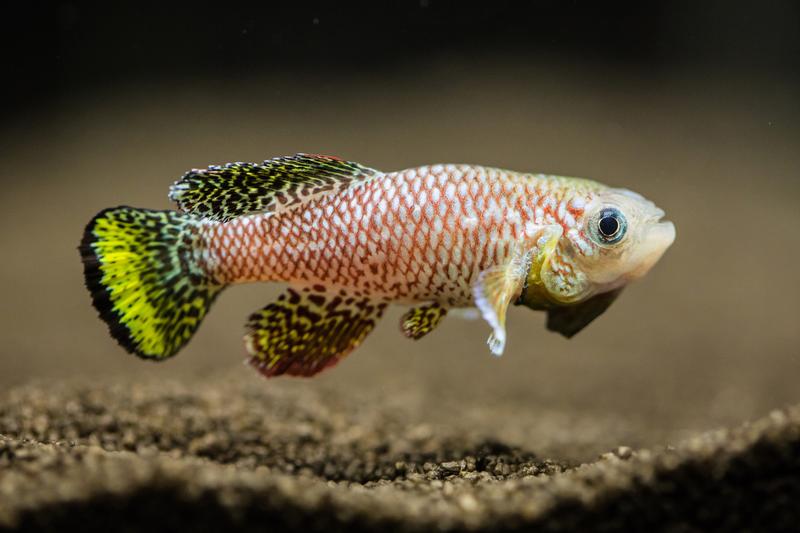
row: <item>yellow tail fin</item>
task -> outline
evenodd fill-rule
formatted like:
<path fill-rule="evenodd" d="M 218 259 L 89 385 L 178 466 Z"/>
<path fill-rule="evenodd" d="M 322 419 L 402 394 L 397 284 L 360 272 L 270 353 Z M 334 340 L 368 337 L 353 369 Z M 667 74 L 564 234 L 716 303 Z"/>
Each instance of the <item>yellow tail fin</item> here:
<path fill-rule="evenodd" d="M 83 260 L 86 285 L 92 296 L 94 306 L 108 326 L 111 334 L 126 350 L 141 357 L 158 360 L 172 356 L 191 338 L 216 296 L 223 287 L 209 278 L 201 263 L 203 245 L 199 230 L 200 221 L 196 216 L 170 211 L 156 211 L 117 206 L 98 213 L 87 226 L 79 249 Z"/>

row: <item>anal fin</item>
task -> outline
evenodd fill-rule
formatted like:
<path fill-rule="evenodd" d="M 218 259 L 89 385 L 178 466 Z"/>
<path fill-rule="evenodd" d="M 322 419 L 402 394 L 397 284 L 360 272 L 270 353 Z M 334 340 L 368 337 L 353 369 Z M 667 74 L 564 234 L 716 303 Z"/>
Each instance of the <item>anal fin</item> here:
<path fill-rule="evenodd" d="M 275 301 L 249 317 L 245 339 L 246 347 L 251 356 L 249 362 L 266 377 L 282 375 L 311 376 L 335 364 L 360 344 L 372 330 L 387 305 L 364 297 L 354 297 L 343 293 L 333 294 L 311 289 L 297 290 L 290 288 Z"/>
<path fill-rule="evenodd" d="M 416 340 L 421 338 L 431 331 L 436 328 L 447 313 L 447 309 L 436 303 L 432 303 L 427 305 L 415 307 L 407 311 L 401 318 L 401 330 L 406 337 Z"/>

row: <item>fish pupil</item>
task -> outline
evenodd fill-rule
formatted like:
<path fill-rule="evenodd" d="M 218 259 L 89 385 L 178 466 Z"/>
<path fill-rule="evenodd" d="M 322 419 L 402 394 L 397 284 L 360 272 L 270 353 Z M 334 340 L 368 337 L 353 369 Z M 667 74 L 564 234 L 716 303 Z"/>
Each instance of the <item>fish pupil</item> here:
<path fill-rule="evenodd" d="M 611 215 L 607 215 L 602 217 L 599 221 L 598 226 L 601 234 L 606 237 L 612 237 L 619 231 L 620 227 L 620 223 L 616 216 Z"/>

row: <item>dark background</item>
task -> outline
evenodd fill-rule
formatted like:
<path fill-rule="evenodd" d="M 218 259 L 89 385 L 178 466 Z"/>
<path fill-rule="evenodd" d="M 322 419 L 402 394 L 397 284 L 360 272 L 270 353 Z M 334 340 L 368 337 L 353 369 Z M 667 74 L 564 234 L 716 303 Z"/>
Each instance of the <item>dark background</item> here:
<path fill-rule="evenodd" d="M 724 0 L 656 2 L 501 1 L 473 2 L 424 0 L 363 2 L 289 1 L 241 3 L 235 2 L 17 2 L 4 5 L 6 53 L 14 75 L 4 83 L 25 106 L 7 100 L 3 103 L 19 113 L 84 88 L 109 87 L 120 83 L 210 79 L 275 78 L 311 74 L 340 78 L 355 75 L 380 76 L 443 56 L 462 61 L 481 56 L 513 55 L 523 64 L 538 61 L 558 61 L 573 65 L 599 64 L 627 68 L 643 74 L 672 69 L 696 68 L 708 75 L 724 74 L 797 78 L 800 49 L 800 7 L 792 1 L 741 2 Z"/>
<path fill-rule="evenodd" d="M 439 402 L 450 402 L 469 412 L 492 413 L 475 421 L 481 431 L 496 431 L 511 442 L 535 441 L 542 408 L 564 433 L 549 435 L 603 450 L 614 443 L 592 421 L 603 420 L 638 429 L 626 434 L 626 445 L 671 441 L 691 430 L 732 424 L 800 400 L 800 287 L 798 283 L 800 140 L 800 8 L 795 2 L 428 2 L 263 2 L 258 4 L 34 2 L 3 7 L 4 71 L 0 149 L 0 181 L 0 284 L 0 384 L 11 385 L 42 378 L 152 380 L 169 375 L 185 381 L 227 373 L 251 380 L 260 379 L 244 366 L 241 338 L 245 317 L 274 298 L 279 287 L 263 285 L 231 288 L 220 298 L 193 342 L 176 358 L 157 366 L 134 359 L 115 345 L 90 306 L 76 249 L 84 224 L 101 208 L 119 204 L 168 209 L 167 187 L 188 168 L 240 160 L 258 160 L 299 151 L 336 154 L 386 171 L 438 162 L 464 162 L 587 177 L 640 192 L 660 205 L 677 227 L 677 242 L 647 278 L 628 289 L 607 314 L 570 342 L 545 331 L 541 314 L 512 309 L 507 352 L 500 360 L 487 354 L 485 324 L 450 317 L 435 333 L 415 344 L 400 337 L 396 323 L 402 310 L 393 309 L 365 344 L 341 365 L 312 381 L 265 381 L 264 388 L 427 391 L 419 407 L 430 418 Z"/>

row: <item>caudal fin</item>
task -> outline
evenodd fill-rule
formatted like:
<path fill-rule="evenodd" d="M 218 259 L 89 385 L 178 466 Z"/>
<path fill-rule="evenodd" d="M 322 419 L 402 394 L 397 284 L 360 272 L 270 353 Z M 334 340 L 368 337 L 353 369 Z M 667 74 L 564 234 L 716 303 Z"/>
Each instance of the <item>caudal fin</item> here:
<path fill-rule="evenodd" d="M 126 350 L 140 357 L 159 360 L 172 356 L 189 340 L 203 319 L 216 296 L 223 287 L 210 279 L 200 263 L 202 244 L 197 217 L 172 211 L 155 211 L 122 206 L 101 211 L 87 225 L 79 250 L 83 260 L 86 285 L 92 296 L 94 306 L 108 326 L 111 334 Z"/>

